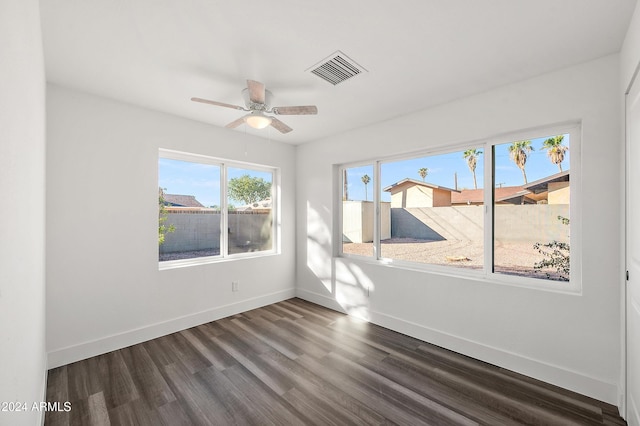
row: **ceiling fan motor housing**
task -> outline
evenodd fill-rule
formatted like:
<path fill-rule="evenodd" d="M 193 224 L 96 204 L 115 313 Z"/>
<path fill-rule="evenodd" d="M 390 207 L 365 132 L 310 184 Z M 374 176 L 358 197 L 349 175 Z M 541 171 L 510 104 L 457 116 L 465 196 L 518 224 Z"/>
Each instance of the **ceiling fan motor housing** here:
<path fill-rule="evenodd" d="M 246 108 L 253 111 L 266 111 L 271 108 L 273 95 L 269 90 L 265 90 L 265 102 L 264 104 L 252 102 L 250 99 L 249 88 L 242 89 L 242 94 Z"/>

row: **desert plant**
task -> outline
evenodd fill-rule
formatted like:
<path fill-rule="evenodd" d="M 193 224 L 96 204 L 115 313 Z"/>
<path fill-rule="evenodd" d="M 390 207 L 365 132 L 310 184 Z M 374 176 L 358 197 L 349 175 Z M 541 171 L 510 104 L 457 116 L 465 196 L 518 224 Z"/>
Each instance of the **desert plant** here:
<path fill-rule="evenodd" d="M 367 186 L 370 181 L 370 178 L 366 173 L 361 179 L 365 186 L 365 201 L 368 201 L 367 196 Z"/>
<path fill-rule="evenodd" d="M 478 156 L 482 154 L 482 151 L 477 149 L 470 149 L 463 152 L 463 158 L 467 160 L 468 166 L 473 175 L 474 189 L 477 189 L 477 183 L 475 169 L 476 169 L 477 161 Z"/>
<path fill-rule="evenodd" d="M 569 243 L 560 242 L 556 240 L 553 241 L 545 244 L 539 243 L 534 244 L 534 249 L 544 256 L 544 259 L 534 264 L 534 268 L 538 273 L 543 269 L 554 268 L 559 280 L 564 281 L 569 281 L 570 277 L 570 247 Z M 567 217 L 558 216 L 557 218 L 561 221 L 563 225 L 569 225 L 570 221 Z M 551 273 L 545 272 L 547 279 L 553 279 Z"/>
<path fill-rule="evenodd" d="M 428 174 L 428 168 L 424 167 L 418 170 L 418 174 L 419 174 L 423 181 L 424 182 L 426 177 Z"/>
<path fill-rule="evenodd" d="M 565 135 L 559 135 L 546 139 L 543 143 L 543 148 L 547 150 L 548 158 L 549 156 L 550 161 L 558 166 L 560 172 L 563 171 L 562 167 L 562 163 L 565 157 L 565 153 L 570 149 L 562 144 Z"/>
<path fill-rule="evenodd" d="M 345 201 L 349 199 L 348 190 L 348 178 L 347 169 L 343 169 L 343 201 Z"/>
<path fill-rule="evenodd" d="M 173 224 L 167 225 L 165 223 L 168 219 L 167 215 L 166 202 L 164 196 L 164 188 L 159 188 L 159 215 L 158 238 L 158 244 L 161 245 L 165 242 L 165 236 L 167 233 L 171 233 L 175 231 L 175 227 Z"/>
<path fill-rule="evenodd" d="M 534 150 L 532 146 L 530 140 L 520 140 L 512 143 L 508 148 L 510 157 L 521 171 L 522 173 L 525 185 L 527 184 L 527 178 L 525 170 L 526 161 L 530 152 Z"/>

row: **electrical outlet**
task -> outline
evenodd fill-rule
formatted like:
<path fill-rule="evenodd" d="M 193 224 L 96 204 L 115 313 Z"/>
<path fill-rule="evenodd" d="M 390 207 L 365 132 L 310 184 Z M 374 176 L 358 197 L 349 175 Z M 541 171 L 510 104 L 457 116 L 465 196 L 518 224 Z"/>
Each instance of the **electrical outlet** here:
<path fill-rule="evenodd" d="M 232 284 L 232 292 L 236 292 L 239 291 L 239 283 L 237 281 L 233 281 Z"/>

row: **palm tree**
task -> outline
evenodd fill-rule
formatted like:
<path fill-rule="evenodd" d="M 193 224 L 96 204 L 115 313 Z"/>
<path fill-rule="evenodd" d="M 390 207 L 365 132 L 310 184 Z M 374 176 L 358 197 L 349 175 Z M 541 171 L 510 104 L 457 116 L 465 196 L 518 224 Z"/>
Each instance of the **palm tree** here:
<path fill-rule="evenodd" d="M 370 178 L 366 173 L 361 179 L 365 186 L 365 201 L 368 201 L 367 196 L 367 186 L 370 181 Z"/>
<path fill-rule="evenodd" d="M 424 183 L 426 177 L 428 174 L 428 168 L 420 168 L 418 171 L 418 173 L 421 177 Z"/>
<path fill-rule="evenodd" d="M 521 141 L 516 141 L 511 144 L 508 149 L 510 154 L 510 157 L 521 170 L 524 179 L 524 183 L 527 184 L 527 179 L 525 169 L 527 158 L 530 152 L 535 149 L 531 146 L 531 140 L 519 140 Z"/>
<path fill-rule="evenodd" d="M 477 183 L 475 169 L 476 169 L 477 161 L 478 156 L 482 154 L 482 151 L 477 149 L 469 149 L 463 152 L 463 156 L 467 161 L 468 166 L 471 171 L 473 175 L 474 185 L 474 189 L 477 189 Z"/>
<path fill-rule="evenodd" d="M 570 149 L 562 144 L 565 135 L 559 135 L 546 139 L 543 143 L 543 148 L 547 150 L 548 156 L 551 162 L 555 164 L 559 167 L 559 171 L 562 172 L 562 162 L 565 156 L 565 152 Z"/>
<path fill-rule="evenodd" d="M 347 169 L 343 169 L 343 201 L 344 201 L 348 200 L 349 196 L 348 195 L 348 186 L 347 173 Z"/>

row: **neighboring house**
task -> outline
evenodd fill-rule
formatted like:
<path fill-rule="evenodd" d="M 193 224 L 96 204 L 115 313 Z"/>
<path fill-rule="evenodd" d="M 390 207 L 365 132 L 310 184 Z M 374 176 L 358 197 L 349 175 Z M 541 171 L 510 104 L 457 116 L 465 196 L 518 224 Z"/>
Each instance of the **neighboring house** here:
<path fill-rule="evenodd" d="M 458 192 L 452 193 L 451 200 L 452 205 L 484 205 L 484 189 L 463 189 Z"/>
<path fill-rule="evenodd" d="M 528 191 L 537 198 L 546 200 L 548 204 L 569 204 L 570 194 L 569 185 L 570 187 L 570 171 L 564 171 L 532 182 L 524 186 L 524 189 Z"/>
<path fill-rule="evenodd" d="M 536 200 L 529 198 L 530 193 L 521 186 L 509 186 L 505 187 L 499 187 L 495 189 L 495 198 L 497 204 L 535 204 Z M 464 189 L 452 194 L 452 205 L 456 206 L 461 205 L 484 205 L 484 189 L 476 189 L 470 190 Z"/>
<path fill-rule="evenodd" d="M 565 171 L 535 181 L 523 186 L 511 186 L 495 188 L 495 196 L 496 204 L 513 204 L 517 205 L 528 204 L 569 204 L 569 195 L 570 171 Z M 451 204 L 455 206 L 460 205 L 482 205 L 484 202 L 484 189 L 474 189 L 470 190 L 464 189 L 457 192 L 451 192 Z"/>
<path fill-rule="evenodd" d="M 168 194 L 165 193 L 163 196 L 165 201 L 165 206 L 176 207 L 198 207 L 202 208 L 206 206 L 204 206 L 192 195 Z"/>
<path fill-rule="evenodd" d="M 383 191 L 391 193 L 391 208 L 400 208 L 443 207 L 452 205 L 452 193 L 460 193 L 457 190 L 441 186 L 408 178 L 402 180 L 384 188 Z"/>
<path fill-rule="evenodd" d="M 543 199 L 535 195 L 521 186 L 514 186 L 510 187 L 495 188 L 495 204 L 510 204 L 515 205 L 536 204 Z"/>

